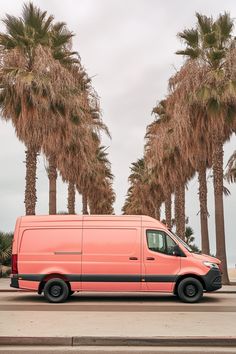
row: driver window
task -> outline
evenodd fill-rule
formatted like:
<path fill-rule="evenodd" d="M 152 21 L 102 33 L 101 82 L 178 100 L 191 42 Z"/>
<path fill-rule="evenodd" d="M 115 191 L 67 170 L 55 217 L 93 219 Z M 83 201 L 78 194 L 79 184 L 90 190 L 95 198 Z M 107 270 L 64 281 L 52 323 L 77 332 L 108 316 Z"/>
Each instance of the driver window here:
<path fill-rule="evenodd" d="M 174 249 L 175 248 L 176 244 L 171 237 L 166 234 L 165 232 L 157 230 L 148 230 L 147 233 L 147 238 L 148 248 L 153 251 L 169 255 L 173 255 Z"/>
<path fill-rule="evenodd" d="M 166 254 L 171 255 L 173 255 L 173 253 L 175 249 L 176 244 L 175 242 L 169 235 L 165 234 L 166 238 Z"/>

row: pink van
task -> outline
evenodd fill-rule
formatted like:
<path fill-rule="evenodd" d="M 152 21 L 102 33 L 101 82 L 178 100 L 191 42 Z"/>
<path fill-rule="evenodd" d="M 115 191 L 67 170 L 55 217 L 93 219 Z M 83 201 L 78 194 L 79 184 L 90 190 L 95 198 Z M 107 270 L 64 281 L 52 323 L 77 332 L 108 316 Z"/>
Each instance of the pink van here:
<path fill-rule="evenodd" d="M 154 292 L 173 293 L 185 302 L 196 302 L 200 300 L 204 291 L 213 291 L 221 288 L 221 273 L 219 269 L 220 261 L 213 257 L 193 253 L 189 246 L 179 238 L 168 230 L 165 225 L 154 219 L 146 216 L 135 216 L 91 215 L 87 216 L 71 215 L 55 215 L 51 216 L 28 216 L 18 218 L 16 224 L 13 245 L 11 286 L 15 288 L 36 290 L 39 294 L 43 293 L 47 300 L 54 303 L 63 302 L 76 291 L 119 292 Z"/>

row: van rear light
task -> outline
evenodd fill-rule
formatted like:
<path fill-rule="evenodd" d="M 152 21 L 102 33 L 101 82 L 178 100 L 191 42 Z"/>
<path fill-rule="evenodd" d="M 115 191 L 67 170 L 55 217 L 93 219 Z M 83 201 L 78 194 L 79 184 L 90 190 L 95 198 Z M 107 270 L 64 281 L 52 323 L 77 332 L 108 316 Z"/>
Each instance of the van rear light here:
<path fill-rule="evenodd" d="M 12 260 L 11 258 L 12 264 L 12 274 L 18 274 L 18 270 L 17 259 L 17 254 L 12 254 Z"/>

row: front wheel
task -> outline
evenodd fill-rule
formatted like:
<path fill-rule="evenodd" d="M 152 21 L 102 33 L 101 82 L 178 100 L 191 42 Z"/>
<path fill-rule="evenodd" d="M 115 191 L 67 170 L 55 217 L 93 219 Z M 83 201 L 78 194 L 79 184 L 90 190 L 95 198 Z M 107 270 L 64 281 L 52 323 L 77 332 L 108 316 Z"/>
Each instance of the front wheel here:
<path fill-rule="evenodd" d="M 182 280 L 179 284 L 177 289 L 177 293 L 180 299 L 184 302 L 189 303 L 193 303 L 197 302 L 202 298 L 203 294 L 203 287 L 200 281 L 194 278 L 189 277 Z"/>
<path fill-rule="evenodd" d="M 47 300 L 52 303 L 59 303 L 63 302 L 67 300 L 69 294 L 69 290 L 67 285 L 66 282 L 59 278 L 55 278 L 48 280 L 44 288 L 44 295 Z"/>

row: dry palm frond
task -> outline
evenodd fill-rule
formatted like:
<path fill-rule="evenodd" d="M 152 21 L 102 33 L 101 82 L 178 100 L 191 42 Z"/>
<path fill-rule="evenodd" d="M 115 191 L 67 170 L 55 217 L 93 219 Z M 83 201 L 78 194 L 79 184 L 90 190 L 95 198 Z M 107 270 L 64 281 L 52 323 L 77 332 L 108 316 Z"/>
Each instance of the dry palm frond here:
<path fill-rule="evenodd" d="M 73 75 L 69 76 L 67 70 L 62 68 L 59 62 L 55 61 L 49 49 L 39 46 L 35 50 L 35 60 L 29 69 L 27 60 L 22 52 L 18 49 L 12 50 L 4 56 L 4 64 L 1 68 L 0 73 L 0 83 L 2 88 L 1 95 L 1 108 L 2 114 L 5 119 L 11 119 L 15 128 L 18 138 L 28 146 L 36 146 L 41 147 L 42 142 L 46 137 L 51 135 L 51 132 L 59 122 L 64 120 L 68 114 L 67 105 L 71 104 L 72 98 L 71 92 L 74 85 L 74 80 Z"/>

